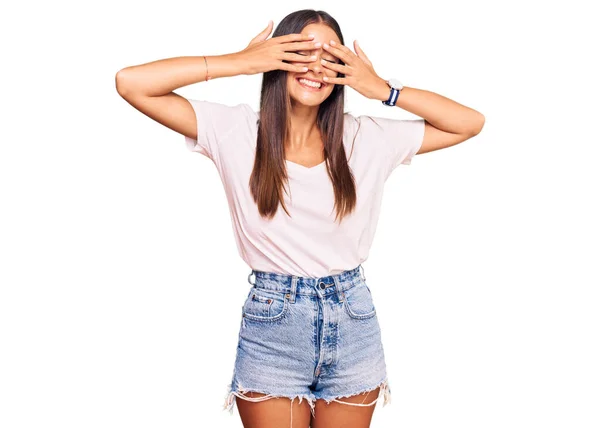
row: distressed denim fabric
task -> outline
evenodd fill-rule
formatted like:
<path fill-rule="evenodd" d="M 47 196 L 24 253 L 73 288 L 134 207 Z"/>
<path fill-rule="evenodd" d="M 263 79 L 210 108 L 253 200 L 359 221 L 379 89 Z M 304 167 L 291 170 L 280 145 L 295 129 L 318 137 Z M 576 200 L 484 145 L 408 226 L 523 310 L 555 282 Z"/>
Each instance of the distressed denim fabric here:
<path fill-rule="evenodd" d="M 380 328 L 370 289 L 359 267 L 330 276 L 315 278 L 252 270 L 247 280 L 252 284 L 243 307 L 233 376 L 226 395 L 224 407 L 232 413 L 236 397 L 252 401 L 261 401 L 275 397 L 306 399 L 314 416 L 315 399 L 359 406 L 374 405 L 383 394 L 384 406 L 391 401 L 391 389 L 388 382 Z M 373 390 L 381 387 L 377 399 L 368 404 L 343 402 L 338 399 Z M 260 397 L 246 397 L 245 393 L 252 391 L 268 395 Z M 252 274 L 256 277 L 254 282 L 249 281 Z"/>

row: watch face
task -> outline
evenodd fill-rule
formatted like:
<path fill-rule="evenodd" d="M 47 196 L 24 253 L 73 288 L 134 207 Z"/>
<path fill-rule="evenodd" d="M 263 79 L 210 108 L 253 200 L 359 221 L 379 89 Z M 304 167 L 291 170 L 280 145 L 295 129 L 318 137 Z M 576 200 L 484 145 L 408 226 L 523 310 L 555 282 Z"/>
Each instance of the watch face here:
<path fill-rule="evenodd" d="M 390 79 L 388 82 L 390 86 L 397 89 L 402 88 L 403 85 L 402 84 L 399 80 L 395 79 Z"/>

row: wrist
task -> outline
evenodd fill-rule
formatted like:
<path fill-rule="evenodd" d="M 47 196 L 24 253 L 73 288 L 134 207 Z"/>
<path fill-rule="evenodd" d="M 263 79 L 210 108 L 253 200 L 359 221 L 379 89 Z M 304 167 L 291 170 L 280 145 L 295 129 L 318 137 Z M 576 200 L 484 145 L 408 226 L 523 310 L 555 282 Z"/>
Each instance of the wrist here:
<path fill-rule="evenodd" d="M 390 87 L 387 83 L 385 79 L 381 78 L 379 78 L 374 98 L 380 101 L 386 101 L 389 99 L 390 95 Z"/>
<path fill-rule="evenodd" d="M 232 67 L 235 71 L 235 75 L 249 75 L 254 73 L 248 67 L 247 61 L 244 60 L 241 52 L 236 52 L 227 55 L 228 59 L 232 62 Z"/>
<path fill-rule="evenodd" d="M 231 54 L 225 54 L 209 56 L 210 55 L 205 56 L 206 60 L 206 64 L 201 56 L 202 66 L 204 67 L 207 63 L 208 74 L 211 80 L 218 78 L 237 76 L 235 75 L 245 74 L 243 69 L 244 63 L 235 52 Z"/>

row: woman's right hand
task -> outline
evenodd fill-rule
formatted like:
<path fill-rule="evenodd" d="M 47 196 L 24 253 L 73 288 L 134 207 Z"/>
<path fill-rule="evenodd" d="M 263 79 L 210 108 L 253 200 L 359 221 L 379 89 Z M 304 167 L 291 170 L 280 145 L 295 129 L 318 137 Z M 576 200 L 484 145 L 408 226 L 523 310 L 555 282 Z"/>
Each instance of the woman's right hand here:
<path fill-rule="evenodd" d="M 283 61 L 288 61 L 296 63 L 306 63 L 315 61 L 315 59 L 307 55 L 301 55 L 294 52 L 299 51 L 312 51 L 315 47 L 315 42 L 311 41 L 314 37 L 313 35 L 290 34 L 267 39 L 273 28 L 273 23 L 271 20 L 268 26 L 252 40 L 246 48 L 236 54 L 242 63 L 246 74 L 255 74 L 275 70 L 281 70 L 301 73 L 307 71 L 303 65 L 291 64 Z"/>

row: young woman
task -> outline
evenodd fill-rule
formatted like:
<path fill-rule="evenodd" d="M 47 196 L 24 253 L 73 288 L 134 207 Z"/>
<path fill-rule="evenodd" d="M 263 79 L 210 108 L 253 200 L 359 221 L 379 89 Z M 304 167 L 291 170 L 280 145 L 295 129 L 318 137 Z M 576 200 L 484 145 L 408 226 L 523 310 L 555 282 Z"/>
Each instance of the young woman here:
<path fill-rule="evenodd" d="M 453 146 L 478 134 L 484 123 L 483 114 L 432 92 L 404 86 L 394 79 L 385 80 L 376 73 L 369 59 L 355 41 L 353 51 L 346 46 L 338 23 L 324 11 L 302 10 L 286 15 L 269 40 L 272 22 L 240 52 L 218 56 L 177 57 L 125 68 L 116 75 L 117 90 L 132 106 L 156 121 L 185 136 L 186 147 L 210 158 L 217 168 L 226 191 L 239 253 L 252 269 L 247 281 L 252 285 L 242 309 L 237 356 L 224 407 L 232 412 L 235 401 L 245 428 L 307 428 L 368 428 L 377 401 L 382 394 L 387 405 L 390 395 L 380 329 L 373 301 L 361 263 L 366 260 L 377 224 L 384 182 L 399 164 L 409 165 L 414 155 Z M 183 98 L 172 91 L 183 86 L 215 78 L 263 72 L 259 113 L 246 104 L 228 106 L 213 102 Z M 396 120 L 366 116 L 355 117 L 344 111 L 344 90 L 347 85 L 371 100 L 383 102 L 382 108 L 398 106 L 423 118 L 415 120 Z"/>

